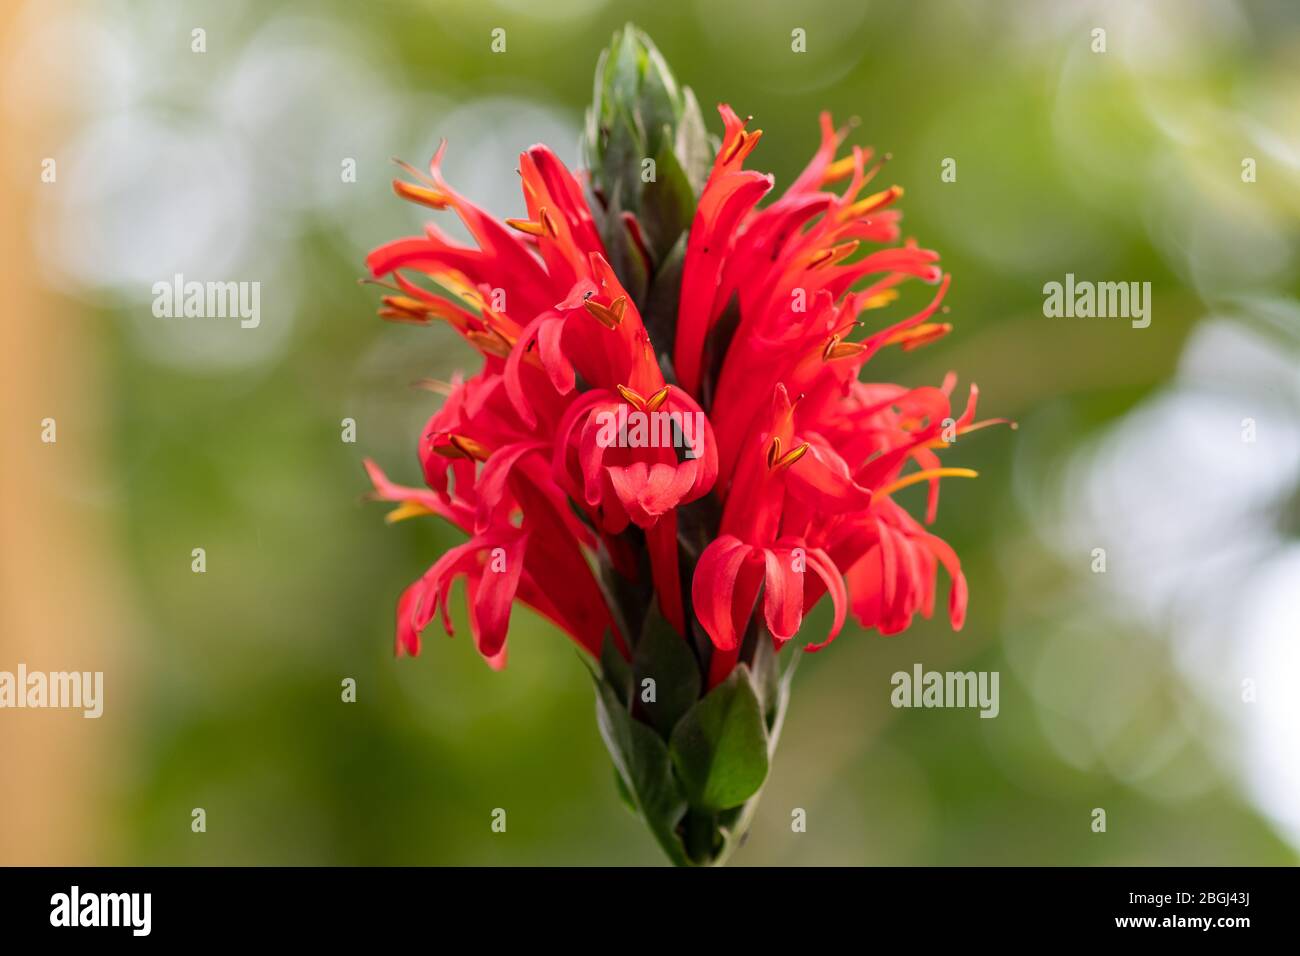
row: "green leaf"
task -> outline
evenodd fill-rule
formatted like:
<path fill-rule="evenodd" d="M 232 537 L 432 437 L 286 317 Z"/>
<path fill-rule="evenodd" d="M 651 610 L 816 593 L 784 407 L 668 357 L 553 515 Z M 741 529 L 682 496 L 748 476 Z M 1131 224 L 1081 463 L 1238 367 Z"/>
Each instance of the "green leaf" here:
<path fill-rule="evenodd" d="M 635 212 L 640 183 L 641 162 L 646 156 L 644 140 L 632 126 L 632 116 L 621 111 L 607 121 L 606 130 L 608 135 L 598 175 L 595 167 L 592 171 L 593 179 L 601 186 L 609 203 L 609 228 L 621 228 L 618 214 L 625 209 Z"/>
<path fill-rule="evenodd" d="M 671 151 L 673 140 L 673 130 L 681 115 L 681 98 L 668 65 L 647 35 L 641 32 L 643 51 L 641 87 L 635 106 L 639 126 L 644 131 L 648 155 L 653 155 L 665 146 Z"/>
<path fill-rule="evenodd" d="M 748 667 L 739 664 L 727 678 L 694 706 L 678 723 L 671 736 L 670 749 L 674 766 L 692 807 L 707 810 L 723 810 L 738 806 L 758 792 L 766 777 L 769 765 L 768 737 L 762 707 L 754 687 Z"/>
<path fill-rule="evenodd" d="M 635 799 L 624 780 L 622 774 L 615 765 L 613 774 L 617 791 L 621 801 L 631 813 L 639 815 L 637 804 Z"/>
<path fill-rule="evenodd" d="M 583 149 L 592 191 L 599 200 L 592 206 L 610 256 L 621 259 L 623 269 L 636 266 L 635 260 L 613 248 L 623 243 L 621 213 L 631 213 L 644 225 L 655 268 L 690 224 L 698 194 L 712 165 L 713 154 L 698 103 L 689 89 L 679 87 L 662 55 L 645 33 L 630 24 L 615 33 L 610 46 L 599 56 L 591 106 L 588 111 Z M 642 183 L 643 161 L 653 158 L 656 169 L 656 183 Z M 627 278 L 616 263 L 615 267 L 623 284 L 645 287 L 636 277 Z"/>
<path fill-rule="evenodd" d="M 633 658 L 633 714 L 651 725 L 667 738 L 679 720 L 695 703 L 699 697 L 701 682 L 700 670 L 694 654 L 686 642 L 663 617 L 655 601 L 648 611 Z M 644 701 L 646 678 L 654 680 L 655 702 Z"/>
<path fill-rule="evenodd" d="M 671 758 L 664 742 L 651 728 L 634 720 L 618 699 L 614 689 L 603 681 L 596 681 L 596 707 L 598 727 L 627 794 L 672 862 L 681 866 L 689 862 L 675 830 L 686 810 L 686 801 L 673 774 Z"/>
<path fill-rule="evenodd" d="M 600 657 L 601 672 L 604 680 L 616 693 L 626 709 L 631 694 L 631 669 L 619 650 L 612 634 L 607 631 L 602 645 Z"/>
<path fill-rule="evenodd" d="M 666 137 L 655 158 L 655 181 L 642 183 L 639 206 L 640 220 L 645 228 L 646 236 L 657 263 L 663 261 L 680 237 L 690 228 L 696 207 L 696 198 L 690 182 L 671 146 L 670 138 Z"/>
<path fill-rule="evenodd" d="M 692 90 L 688 87 L 683 89 L 683 108 L 681 118 L 676 130 L 674 150 L 688 179 L 697 195 L 701 193 L 709 175 L 719 144 L 708 134 L 701 110 Z"/>
<path fill-rule="evenodd" d="M 634 105 L 639 95 L 644 68 L 643 54 L 639 41 L 641 35 L 639 31 L 629 26 L 621 30 L 613 47 L 613 55 L 607 76 L 607 89 L 606 100 L 615 109 Z"/>

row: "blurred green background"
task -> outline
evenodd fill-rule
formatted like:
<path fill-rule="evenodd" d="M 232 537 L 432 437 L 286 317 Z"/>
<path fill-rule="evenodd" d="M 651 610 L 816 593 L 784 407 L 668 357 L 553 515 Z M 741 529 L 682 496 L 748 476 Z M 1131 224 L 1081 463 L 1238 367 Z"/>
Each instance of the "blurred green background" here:
<path fill-rule="evenodd" d="M 85 501 L 108 520 L 124 610 L 120 736 L 89 862 L 279 864 L 640 864 L 660 861 L 652 839 L 621 805 L 594 721 L 591 685 L 569 641 L 527 611 L 514 611 L 507 670 L 492 674 L 473 650 L 457 590 L 458 637 L 430 628 L 419 659 L 394 659 L 391 628 L 397 594 L 460 536 L 431 519 L 384 526 L 383 507 L 364 503 L 363 456 L 416 485 L 415 440 L 439 398 L 409 386 L 476 364 L 449 330 L 388 325 L 375 317 L 376 292 L 357 283 L 369 247 L 418 230 L 424 217 L 390 193 L 391 155 L 422 165 L 445 136 L 448 180 L 498 215 L 519 215 L 517 152 L 542 139 L 572 165 L 596 57 L 616 27 L 631 19 L 649 32 L 719 132 L 715 104 L 727 101 L 765 133 L 749 164 L 788 184 L 817 146 L 817 112 L 860 119 L 851 140 L 893 153 L 883 178 L 904 186 L 904 232 L 943 254 L 954 333 L 936 346 L 871 362 L 867 378 L 936 385 L 949 368 L 981 387 L 981 412 L 1021 423 L 964 437 L 944 463 L 978 468 L 980 480 L 946 483 L 936 531 L 959 550 L 971 587 L 971 614 L 960 636 L 936 619 L 889 640 L 850 627 L 829 650 L 801 661 L 785 732 L 751 837 L 734 864 L 1295 864 L 1300 840 L 1299 590 L 1300 290 L 1300 11 L 1291 3 L 672 2 L 184 2 L 29 3 L 13 25 L 6 67 L 30 78 L 16 109 L 64 112 L 60 188 L 43 192 L 30 231 L 45 287 L 92 321 L 107 458 L 101 475 L 59 475 L 47 493 Z M 174 275 L 262 282 L 262 325 L 155 319 L 149 286 Z M 1001 672 L 1001 716 L 891 708 L 889 675 L 913 666 Z M 1043 286 L 1064 277 L 1153 283 L 1153 323 L 1043 317 Z M 190 808 L 207 809 L 208 833 L 190 832 Z M 190 572 L 193 547 L 206 548 L 207 573 Z M 341 419 L 356 419 L 357 443 L 340 441 Z M 807 833 L 791 833 L 792 809 L 807 810 Z M 345 677 L 358 681 L 357 703 L 339 700 Z M 807 31 L 807 53 L 791 52 L 792 29 Z M 506 29 L 506 53 L 490 52 L 494 27 Z M 496 807 L 508 811 L 507 833 L 489 828 Z M 191 52 L 192 29 L 206 30 L 206 53 Z M 830 618 L 823 606 L 805 626 L 818 634 Z M 1093 808 L 1106 809 L 1107 832 L 1092 832 Z M 956 159 L 956 182 L 940 180 L 943 159 Z M 1256 160 L 1256 182 L 1242 182 L 1242 159 Z M 1094 548 L 1106 548 L 1107 573 L 1094 573 Z M 1093 29 L 1106 29 L 1106 53 L 1093 52 Z M 919 514 L 923 490 L 899 496 Z"/>

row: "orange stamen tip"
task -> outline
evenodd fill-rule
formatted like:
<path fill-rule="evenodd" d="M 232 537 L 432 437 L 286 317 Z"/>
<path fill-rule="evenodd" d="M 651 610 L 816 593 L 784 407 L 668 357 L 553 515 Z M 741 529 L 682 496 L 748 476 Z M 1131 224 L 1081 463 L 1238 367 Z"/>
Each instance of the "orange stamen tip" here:
<path fill-rule="evenodd" d="M 810 449 L 810 445 L 806 442 L 802 443 L 787 453 L 782 452 L 783 446 L 780 438 L 774 436 L 768 448 L 766 459 L 768 469 L 774 471 L 791 466 L 805 455 Z"/>
<path fill-rule="evenodd" d="M 953 327 L 951 323 L 924 323 L 912 328 L 903 330 L 889 337 L 886 341 L 886 345 L 900 344 L 906 352 L 939 339 L 951 332 Z"/>
<path fill-rule="evenodd" d="M 862 305 L 862 310 L 878 309 L 886 306 L 897 300 L 899 296 L 899 292 L 895 289 L 885 289 L 871 296 L 864 301 Z"/>
<path fill-rule="evenodd" d="M 967 468 L 942 467 L 922 470 L 903 477 L 875 491 L 872 497 L 881 497 L 893 494 L 897 491 L 918 483 L 944 477 L 956 477 L 975 478 L 979 476 L 977 471 Z"/>
<path fill-rule="evenodd" d="M 471 330 L 464 333 L 467 340 L 482 351 L 503 358 L 508 358 L 511 351 L 512 344 L 506 337 L 496 330 Z"/>
<path fill-rule="evenodd" d="M 805 442 L 777 460 L 774 467 L 777 469 L 789 467 L 806 455 L 810 449 L 810 444 Z"/>
<path fill-rule="evenodd" d="M 435 514 L 434 512 L 422 504 L 415 501 L 404 501 L 396 508 L 387 513 L 384 518 L 385 523 L 393 524 L 409 518 Z"/>
<path fill-rule="evenodd" d="M 558 229 L 554 219 L 549 212 L 546 207 L 541 207 L 539 211 L 539 218 L 544 232 L 548 237 L 555 238 L 558 234 Z"/>
<path fill-rule="evenodd" d="M 774 468 L 781 455 L 782 443 L 779 437 L 774 436 L 771 441 L 768 448 L 766 458 L 767 467 L 770 469 Z"/>
<path fill-rule="evenodd" d="M 744 155 L 749 153 L 762 135 L 762 130 L 747 131 L 741 130 L 732 144 L 721 157 L 721 162 L 724 166 L 729 164 L 739 157 L 743 160 Z"/>
<path fill-rule="evenodd" d="M 462 457 L 485 462 L 490 456 L 489 450 L 479 442 L 467 436 L 455 434 L 449 434 L 448 439 L 449 446 Z M 442 454 L 447 455 L 445 451 L 439 450 Z M 457 457 L 453 454 L 448 457 Z"/>
<path fill-rule="evenodd" d="M 435 314 L 435 309 L 430 305 L 412 297 L 401 295 L 386 295 L 382 300 L 388 311 L 404 317 L 421 320 Z"/>
<path fill-rule="evenodd" d="M 611 330 L 617 329 L 621 325 L 626 308 L 627 302 L 625 297 L 621 296 L 607 307 L 590 299 L 585 300 L 584 307 L 589 314 L 607 328 Z"/>
<path fill-rule="evenodd" d="M 445 209 L 450 203 L 450 197 L 445 193 L 434 188 L 410 183 L 400 180 L 393 180 L 392 184 L 394 192 L 401 198 L 439 210 Z"/>
<path fill-rule="evenodd" d="M 629 387 L 619 384 L 616 389 L 626 402 L 638 409 L 644 408 L 647 404 L 646 399 L 635 390 Z"/>
<path fill-rule="evenodd" d="M 841 261 L 854 253 L 860 245 L 859 240 L 852 240 L 819 251 L 812 256 L 808 267 L 813 269 L 827 266 Z"/>
<path fill-rule="evenodd" d="M 646 409 L 652 412 L 658 409 L 666 400 L 669 394 L 671 387 L 670 385 L 666 385 L 659 390 L 646 401 Z"/>
<path fill-rule="evenodd" d="M 506 225 L 520 232 L 531 236 L 538 237 L 542 236 L 544 232 L 544 228 L 541 223 L 525 219 L 506 219 Z"/>
<path fill-rule="evenodd" d="M 898 186 L 891 186 L 854 203 L 842 211 L 840 215 L 842 220 L 856 219 L 886 206 L 898 199 L 903 193 L 903 189 Z"/>
<path fill-rule="evenodd" d="M 853 342 L 842 342 L 839 335 L 834 335 L 827 342 L 822 354 L 823 361 L 828 362 L 838 359 L 856 356 L 865 350 L 867 346 L 863 343 Z"/>
<path fill-rule="evenodd" d="M 855 171 L 855 157 L 851 155 L 829 163 L 822 175 L 822 185 L 833 183 L 846 178 Z"/>

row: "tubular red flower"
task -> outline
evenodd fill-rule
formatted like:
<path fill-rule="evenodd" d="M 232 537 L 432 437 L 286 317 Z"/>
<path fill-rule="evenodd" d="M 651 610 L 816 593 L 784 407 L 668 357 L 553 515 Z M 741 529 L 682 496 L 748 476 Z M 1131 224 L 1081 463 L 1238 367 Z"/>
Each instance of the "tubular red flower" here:
<path fill-rule="evenodd" d="M 745 653 L 747 636 L 756 625 L 779 647 L 799 633 L 808 612 L 829 593 L 835 613 L 830 633 L 804 643 L 813 652 L 835 640 L 850 610 L 861 626 L 892 635 L 932 612 L 939 565 L 951 580 L 947 612 L 954 630 L 964 625 L 968 586 L 953 548 L 921 527 L 891 496 L 912 484 L 927 484 L 926 524 L 936 520 L 940 480 L 974 473 L 941 465 L 939 456 L 958 436 L 992 422 L 975 422 L 976 388 L 959 416 L 951 414 L 952 375 L 939 388 L 861 382 L 861 369 L 884 347 L 911 350 L 942 338 L 953 326 L 937 319 L 950 283 L 933 252 L 900 237 L 899 188 L 867 189 L 882 167 L 865 148 L 836 159 L 847 133 L 822 115 L 820 145 L 809 165 L 781 196 L 762 206 L 774 178 L 743 167 L 762 134 L 723 105 L 724 134 L 686 235 L 671 348 L 658 352 L 646 318 L 645 282 L 616 274 L 582 185 L 545 146 L 533 146 L 519 157 L 524 213 L 500 223 L 454 191 L 439 173 L 445 144 L 416 181 L 394 183 L 396 194 L 429 208 L 455 211 L 473 239 L 469 246 L 454 242 L 436 228 L 379 247 L 367 259 L 374 279 L 392 283 L 380 315 L 408 323 L 445 322 L 483 357 L 477 374 L 453 381 L 419 441 L 418 456 L 427 490 L 396 486 L 367 461 L 376 497 L 398 504 L 391 519 L 436 514 L 470 536 L 438 560 L 398 601 L 398 652 L 418 653 L 420 631 L 439 613 L 450 633 L 446 604 L 453 579 L 465 577 L 474 643 L 492 667 L 504 665 L 510 605 L 528 604 L 597 656 L 608 633 L 625 656 L 639 632 L 641 605 L 617 594 L 651 594 L 664 618 L 696 652 L 708 687 L 722 681 Z M 870 322 L 910 278 L 937 286 L 928 306 L 891 324 Z M 640 222 L 626 210 L 615 219 L 631 238 L 639 269 L 659 267 Z"/>

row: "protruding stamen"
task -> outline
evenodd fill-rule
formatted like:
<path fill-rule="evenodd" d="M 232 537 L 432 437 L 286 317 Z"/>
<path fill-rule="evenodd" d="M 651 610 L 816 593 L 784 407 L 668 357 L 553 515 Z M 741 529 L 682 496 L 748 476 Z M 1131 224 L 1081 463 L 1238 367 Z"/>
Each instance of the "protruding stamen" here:
<path fill-rule="evenodd" d="M 853 174 L 855 169 L 855 157 L 851 154 L 828 164 L 823 174 L 821 182 L 825 185 L 839 181 Z"/>
<path fill-rule="evenodd" d="M 486 461 L 490 456 L 490 451 L 484 446 L 475 440 L 467 436 L 452 433 L 447 435 L 447 445 L 436 446 L 437 452 L 447 457 L 462 457 L 479 461 Z"/>
<path fill-rule="evenodd" d="M 642 409 L 647 405 L 646 400 L 640 393 L 629 387 L 619 384 L 615 388 L 623 398 L 627 402 L 637 409 Z"/>
<path fill-rule="evenodd" d="M 539 208 L 539 216 L 545 235 L 551 238 L 558 236 L 558 230 L 554 218 L 549 212 L 546 207 Z"/>
<path fill-rule="evenodd" d="M 607 328 L 612 330 L 617 328 L 621 325 L 626 310 L 627 300 L 625 296 L 620 296 L 607 307 L 600 304 L 589 298 L 584 301 L 584 307 L 589 314 Z"/>
<path fill-rule="evenodd" d="M 925 323 L 900 331 L 891 336 L 885 341 L 885 345 L 901 345 L 904 351 L 909 351 L 942 338 L 950 332 L 953 327 L 951 323 Z"/>
<path fill-rule="evenodd" d="M 543 224 L 532 220 L 522 219 L 505 219 L 506 225 L 518 231 L 534 237 L 541 237 L 545 232 Z"/>
<path fill-rule="evenodd" d="M 719 158 L 722 165 L 729 165 L 738 155 L 750 153 L 762 135 L 762 130 L 747 131 L 741 130 L 730 148 Z"/>
<path fill-rule="evenodd" d="M 802 458 L 810 449 L 810 444 L 806 442 L 801 444 L 778 460 L 775 467 L 777 469 L 789 467 Z"/>
<path fill-rule="evenodd" d="M 780 438 L 774 436 L 769 446 L 766 457 L 766 462 L 769 470 L 774 467 L 781 454 L 782 444 Z"/>
<path fill-rule="evenodd" d="M 903 488 L 922 482 L 941 477 L 956 477 L 977 478 L 979 473 L 974 470 L 967 468 L 941 467 L 921 470 L 908 475 L 874 491 L 874 497 L 890 495 Z"/>
<path fill-rule="evenodd" d="M 666 385 L 645 401 L 647 411 L 654 412 L 666 401 L 672 386 Z"/>
<path fill-rule="evenodd" d="M 876 193 L 856 202 L 840 211 L 839 218 L 844 221 L 860 218 L 866 214 L 889 205 L 903 195 L 903 188 L 895 185 Z"/>
<path fill-rule="evenodd" d="M 782 454 L 782 443 L 779 437 L 774 437 L 768 449 L 766 459 L 769 470 L 776 471 L 791 466 L 805 455 L 810 449 L 810 444 L 805 441 L 786 453 Z"/>
<path fill-rule="evenodd" d="M 393 180 L 392 184 L 394 192 L 401 198 L 439 210 L 445 209 L 450 203 L 450 197 L 444 192 L 436 188 L 413 184 L 400 180 Z"/>
<path fill-rule="evenodd" d="M 809 268 L 822 268 L 841 261 L 854 253 L 860 245 L 859 240 L 852 240 L 820 251 L 813 256 L 809 263 Z"/>
<path fill-rule="evenodd" d="M 385 295 L 382 300 L 387 309 L 414 319 L 422 319 L 434 314 L 435 310 L 431 305 L 409 296 L 401 295 Z"/>
<path fill-rule="evenodd" d="M 868 310 L 881 308 L 886 306 L 897 300 L 899 296 L 899 292 L 895 289 L 885 289 L 863 300 L 861 307 L 863 311 Z"/>
<path fill-rule="evenodd" d="M 538 217 L 537 221 L 525 219 L 505 219 L 506 225 L 530 236 L 554 238 L 558 235 L 558 229 L 554 219 L 546 207 L 541 207 L 538 211 Z"/>
<path fill-rule="evenodd" d="M 838 334 L 832 336 L 827 342 L 823 350 L 822 357 L 824 362 L 855 356 L 864 351 L 867 347 L 866 343 L 854 342 L 843 342 Z"/>
<path fill-rule="evenodd" d="M 496 329 L 487 329 L 485 330 L 471 330 L 464 333 L 467 340 L 482 351 L 503 358 L 508 358 L 514 343 L 503 333 Z"/>
<path fill-rule="evenodd" d="M 384 518 L 386 523 L 391 524 L 410 518 L 435 514 L 435 513 L 424 505 L 412 500 L 403 502 L 396 508 L 387 513 Z"/>

